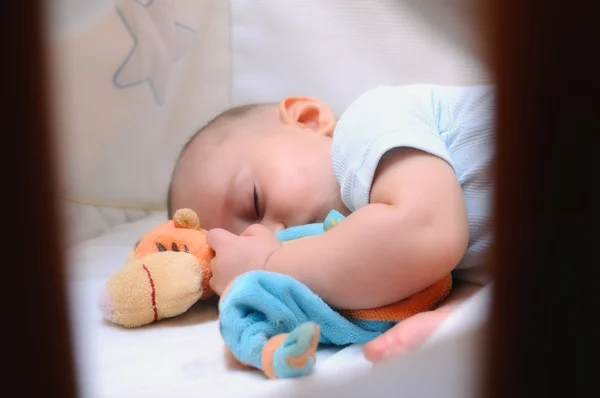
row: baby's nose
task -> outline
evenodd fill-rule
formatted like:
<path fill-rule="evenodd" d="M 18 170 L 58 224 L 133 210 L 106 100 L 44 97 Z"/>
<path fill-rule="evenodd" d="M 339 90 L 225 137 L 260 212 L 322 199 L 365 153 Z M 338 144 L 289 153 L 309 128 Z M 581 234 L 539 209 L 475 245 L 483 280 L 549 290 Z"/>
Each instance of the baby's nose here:
<path fill-rule="evenodd" d="M 114 307 L 112 299 L 106 287 L 103 287 L 100 293 L 98 300 L 100 310 L 103 316 L 108 320 L 112 320 L 112 314 L 114 310 Z"/>

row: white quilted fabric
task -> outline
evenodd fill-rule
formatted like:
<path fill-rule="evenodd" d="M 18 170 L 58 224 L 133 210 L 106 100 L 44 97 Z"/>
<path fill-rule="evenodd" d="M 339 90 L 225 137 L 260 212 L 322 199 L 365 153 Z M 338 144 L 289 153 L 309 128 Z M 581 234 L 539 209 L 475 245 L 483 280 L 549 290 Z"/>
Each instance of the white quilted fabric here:
<path fill-rule="evenodd" d="M 229 104 L 230 87 L 229 24 L 229 4 L 222 1 L 165 0 L 143 1 L 130 0 L 90 2 L 56 1 L 52 3 L 55 29 L 49 37 L 53 70 L 55 125 L 66 197 L 72 202 L 100 207 L 133 208 L 155 210 L 163 208 L 167 184 L 175 155 L 187 137 L 216 113 Z M 177 32 L 167 35 L 168 28 Z"/>
<path fill-rule="evenodd" d="M 489 80 L 477 56 L 477 42 L 472 32 L 473 22 L 464 18 L 464 7 L 454 7 L 466 2 L 455 0 L 383 0 L 335 1 L 301 0 L 293 1 L 261 0 L 257 1 L 231 0 L 232 46 L 232 105 L 261 101 L 276 101 L 287 95 L 308 95 L 318 97 L 328 102 L 339 115 L 353 99 L 367 89 L 379 84 L 403 84 L 423 82 L 446 84 L 476 84 Z"/>

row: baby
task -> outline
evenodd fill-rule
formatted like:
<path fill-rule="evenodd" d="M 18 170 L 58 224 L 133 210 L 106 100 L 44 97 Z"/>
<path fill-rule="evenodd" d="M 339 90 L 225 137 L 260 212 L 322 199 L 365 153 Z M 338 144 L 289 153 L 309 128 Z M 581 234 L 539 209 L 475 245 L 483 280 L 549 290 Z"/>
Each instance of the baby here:
<path fill-rule="evenodd" d="M 494 93 L 490 86 L 460 87 L 417 84 L 404 86 L 382 86 L 369 90 L 354 101 L 338 119 L 326 103 L 310 97 L 288 97 L 277 103 L 247 105 L 231 109 L 216 117 L 193 136 L 184 147 L 174 169 L 168 196 L 169 215 L 179 208 L 188 207 L 197 212 L 203 227 L 209 230 L 208 243 L 214 250 L 212 289 L 219 295 L 233 278 L 246 271 L 261 269 L 287 274 L 301 281 L 335 309 L 362 309 L 386 305 L 403 299 L 433 284 L 452 270 L 455 278 L 455 289 L 447 300 L 434 311 L 424 312 L 406 320 L 365 346 L 365 357 L 373 362 L 405 352 L 419 345 L 454 308 L 487 281 L 484 264 L 492 238 L 491 226 Z M 346 221 L 320 236 L 283 247 L 273 233 L 285 227 L 322 221 L 332 208 L 347 216 Z"/>

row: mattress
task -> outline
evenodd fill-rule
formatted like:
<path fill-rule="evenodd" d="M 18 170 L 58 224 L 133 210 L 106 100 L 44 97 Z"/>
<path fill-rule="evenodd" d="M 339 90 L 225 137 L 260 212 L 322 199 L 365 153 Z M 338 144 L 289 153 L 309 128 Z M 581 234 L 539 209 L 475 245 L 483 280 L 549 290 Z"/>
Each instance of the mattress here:
<path fill-rule="evenodd" d="M 122 266 L 127 251 L 144 232 L 165 220 L 166 213 L 157 210 L 136 221 L 120 223 L 98 237 L 84 241 L 70 248 L 68 252 L 68 287 L 73 341 L 81 397 L 236 397 L 252 397 L 319 396 L 364 396 L 368 394 L 398 396 L 401 392 L 413 396 L 429 396 L 434 393 L 449 397 L 473 397 L 478 367 L 477 344 L 487 317 L 490 288 L 486 288 L 464 304 L 441 325 L 420 350 L 409 356 L 374 367 L 363 358 L 361 345 L 355 345 L 341 349 L 327 348 L 319 350 L 314 374 L 303 379 L 285 380 L 267 380 L 260 372 L 236 368 L 226 355 L 218 328 L 216 302 L 199 302 L 183 315 L 138 329 L 123 329 L 102 319 L 96 301 L 101 286 L 114 271 Z"/>

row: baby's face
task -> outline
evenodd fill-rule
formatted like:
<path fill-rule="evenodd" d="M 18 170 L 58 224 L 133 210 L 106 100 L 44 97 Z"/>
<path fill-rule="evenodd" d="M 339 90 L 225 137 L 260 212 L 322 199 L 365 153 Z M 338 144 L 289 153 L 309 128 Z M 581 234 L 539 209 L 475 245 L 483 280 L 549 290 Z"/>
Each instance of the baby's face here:
<path fill-rule="evenodd" d="M 236 134 L 217 145 L 208 145 L 199 139 L 192 143 L 182 161 L 179 175 L 180 181 L 174 184 L 172 203 L 174 209 L 185 207 L 191 208 L 199 215 L 201 226 L 206 229 L 223 228 L 237 234 L 242 233 L 250 224 L 259 223 L 274 231 L 293 226 L 314 222 L 322 222 L 329 211 L 335 209 L 347 215 L 348 211 L 340 200 L 340 190 L 332 168 L 330 156 L 331 137 L 292 126 L 280 126 L 277 131 L 254 134 Z"/>

